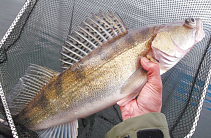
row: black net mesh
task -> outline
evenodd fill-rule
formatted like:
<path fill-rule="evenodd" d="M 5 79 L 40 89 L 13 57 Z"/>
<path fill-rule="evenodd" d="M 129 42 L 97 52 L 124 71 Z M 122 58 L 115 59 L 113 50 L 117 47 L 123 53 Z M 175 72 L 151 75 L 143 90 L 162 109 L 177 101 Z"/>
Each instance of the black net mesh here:
<path fill-rule="evenodd" d="M 162 76 L 164 86 L 163 93 L 163 103 L 162 112 L 167 116 L 167 120 L 169 125 L 170 135 L 177 137 L 183 137 L 189 134 L 190 135 L 194 131 L 202 106 L 209 83 L 210 67 L 210 42 L 210 38 L 206 38 L 208 43 L 204 45 L 203 48 L 201 43 L 194 48 L 188 55 L 183 58 L 179 64 L 178 64 L 171 70 L 166 74 Z"/>
<path fill-rule="evenodd" d="M 211 28 L 211 4 L 209 0 L 199 1 L 191 0 L 187 1 L 177 0 L 149 0 L 132 0 L 124 1 L 102 0 L 89 1 L 73 0 L 27 0 L 25 4 L 18 15 L 3 39 L 0 44 L 0 59 L 2 63 L 0 65 L 1 83 L 5 95 L 10 94 L 11 90 L 18 80 L 24 73 L 30 63 L 36 64 L 50 68 L 57 71 L 61 71 L 60 55 L 61 47 L 68 34 L 72 31 L 88 16 L 92 13 L 98 13 L 100 9 L 105 12 L 109 10 L 113 12 L 117 12 L 125 22 L 129 29 L 152 24 L 158 24 L 167 23 L 176 20 L 180 20 L 189 17 L 201 18 L 204 23 L 204 30 L 207 36 L 191 50 L 189 54 L 184 57 L 177 65 L 165 74 L 162 77 L 164 87 L 163 92 L 163 105 L 162 112 L 166 115 L 169 126 L 170 133 L 172 137 L 188 137 L 192 135 L 194 131 L 200 114 L 200 110 L 202 106 L 210 78 L 211 54 L 210 42 Z M 115 125 L 122 121 L 118 106 L 114 106 L 80 121 L 79 133 L 79 137 L 104 137 L 107 131 L 111 129 Z M 19 134 L 23 137 L 29 133 L 23 133 L 23 130 L 19 130 Z M 4 113 L 3 108 L 1 108 L 2 115 Z M 30 133 L 31 138 L 34 135 Z"/>

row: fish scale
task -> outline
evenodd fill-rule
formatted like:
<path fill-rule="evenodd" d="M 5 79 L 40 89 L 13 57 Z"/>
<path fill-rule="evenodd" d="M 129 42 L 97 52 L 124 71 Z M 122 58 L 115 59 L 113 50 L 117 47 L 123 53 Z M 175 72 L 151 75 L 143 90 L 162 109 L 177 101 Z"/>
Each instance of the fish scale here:
<path fill-rule="evenodd" d="M 62 47 L 61 56 L 61 60 L 64 71 L 61 73 L 33 64 L 27 69 L 26 73 L 20 80 L 13 90 L 13 95 L 9 95 L 8 99 L 10 108 L 12 111 L 15 121 L 34 131 L 39 130 L 39 137 L 53 137 L 57 138 L 65 136 L 69 138 L 75 138 L 77 135 L 77 128 L 78 126 L 77 119 L 85 117 L 104 109 L 118 102 L 119 105 L 124 105 L 137 96 L 144 85 L 147 81 L 147 74 L 140 66 L 139 61 L 141 57 L 146 56 L 152 60 L 158 62 L 161 74 L 173 67 L 185 54 L 189 52 L 191 48 L 196 42 L 201 40 L 204 36 L 201 19 L 188 19 L 171 23 L 164 25 L 156 25 L 129 30 L 119 16 L 115 15 L 110 12 L 106 14 L 101 11 L 98 14 L 94 14 L 81 23 L 78 31 L 74 31 L 72 34 L 68 35 L 67 39 Z M 196 23 L 187 22 L 186 20 L 191 21 Z"/>

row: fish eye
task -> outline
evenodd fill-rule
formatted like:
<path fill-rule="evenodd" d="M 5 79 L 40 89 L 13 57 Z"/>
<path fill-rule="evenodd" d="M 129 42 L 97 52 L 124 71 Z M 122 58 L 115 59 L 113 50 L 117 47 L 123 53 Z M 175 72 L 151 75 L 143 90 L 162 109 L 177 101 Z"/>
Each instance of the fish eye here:
<path fill-rule="evenodd" d="M 193 18 L 189 18 L 185 19 L 185 25 L 191 28 L 195 28 L 196 26 L 196 20 Z"/>
<path fill-rule="evenodd" d="M 190 22 L 195 22 L 195 19 L 193 18 L 189 19 L 192 21 Z"/>

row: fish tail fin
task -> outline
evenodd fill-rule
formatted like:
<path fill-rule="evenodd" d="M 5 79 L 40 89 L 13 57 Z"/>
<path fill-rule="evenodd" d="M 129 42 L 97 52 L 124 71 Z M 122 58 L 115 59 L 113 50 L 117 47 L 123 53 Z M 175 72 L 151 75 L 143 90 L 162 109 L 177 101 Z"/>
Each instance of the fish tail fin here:
<path fill-rule="evenodd" d="M 68 123 L 60 125 L 54 127 L 50 127 L 50 128 L 38 131 L 37 132 L 39 136 L 39 138 L 77 138 L 78 132 L 78 121 L 76 118 L 76 120 L 70 123 Z"/>
<path fill-rule="evenodd" d="M 18 82 L 12 90 L 12 94 L 7 95 L 8 104 L 10 108 L 12 116 L 13 115 L 18 115 L 18 114 L 41 90 L 51 79 L 59 75 L 59 73 L 48 68 L 33 64 L 32 64 L 27 68 L 26 72 L 23 77 L 20 78 Z M 35 131 L 38 134 L 39 138 L 77 138 L 78 132 L 77 127 L 78 129 L 78 120 L 76 119 L 75 121 L 46 129 Z"/>
<path fill-rule="evenodd" d="M 27 68 L 26 72 L 23 77 L 20 78 L 18 82 L 12 90 L 10 94 L 7 95 L 7 99 L 10 110 L 12 115 L 16 115 L 33 99 L 40 91 L 50 80 L 53 77 L 58 75 L 59 73 L 50 69 L 43 67 L 42 67 L 38 65 L 32 64 Z"/>
<path fill-rule="evenodd" d="M 79 29 L 78 31 L 74 31 L 69 35 L 68 35 L 67 39 L 62 47 L 61 56 L 62 68 L 65 70 L 85 56 L 87 55 L 96 48 L 102 45 L 108 41 L 115 38 L 115 37 L 120 36 L 127 33 L 128 29 L 127 27 L 120 17 L 117 13 L 113 14 L 110 10 L 108 14 L 107 14 L 101 11 L 97 14 L 92 14 L 92 16 L 87 18 L 86 20 L 79 25 Z"/>

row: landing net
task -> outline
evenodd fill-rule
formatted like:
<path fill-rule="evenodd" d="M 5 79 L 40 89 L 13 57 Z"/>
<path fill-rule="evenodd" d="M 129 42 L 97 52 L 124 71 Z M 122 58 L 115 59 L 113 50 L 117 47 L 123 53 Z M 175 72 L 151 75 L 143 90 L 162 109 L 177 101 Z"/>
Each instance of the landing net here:
<path fill-rule="evenodd" d="M 11 26 L 0 43 L 0 78 L 2 89 L 4 95 L 10 94 L 11 90 L 18 81 L 23 75 L 30 63 L 37 64 L 61 72 L 60 51 L 66 37 L 71 32 L 88 16 L 92 13 L 97 13 L 101 10 L 105 12 L 109 11 L 117 12 L 125 22 L 129 29 L 135 28 L 147 25 L 168 23 L 174 20 L 181 20 L 188 17 L 201 18 L 204 24 L 204 30 L 207 36 L 191 50 L 177 65 L 162 76 L 163 84 L 163 104 L 162 111 L 166 116 L 168 123 L 171 137 L 188 137 L 192 136 L 196 128 L 209 83 L 211 72 L 211 47 L 210 43 L 211 39 L 211 2 L 208 0 L 202 0 L 198 1 L 192 0 L 187 1 L 183 0 L 130 0 L 124 1 L 102 0 L 89 1 L 75 0 L 27 0 Z M 102 137 L 115 125 L 122 121 L 120 111 L 116 105 L 93 115 L 85 119 L 80 120 L 79 137 L 83 138 L 87 136 L 91 138 Z M 17 129 L 19 137 L 36 136 L 36 134 L 27 130 Z M 6 120 L 5 111 L 1 102 L 0 107 L 2 115 L 5 116 L 4 120 Z"/>

